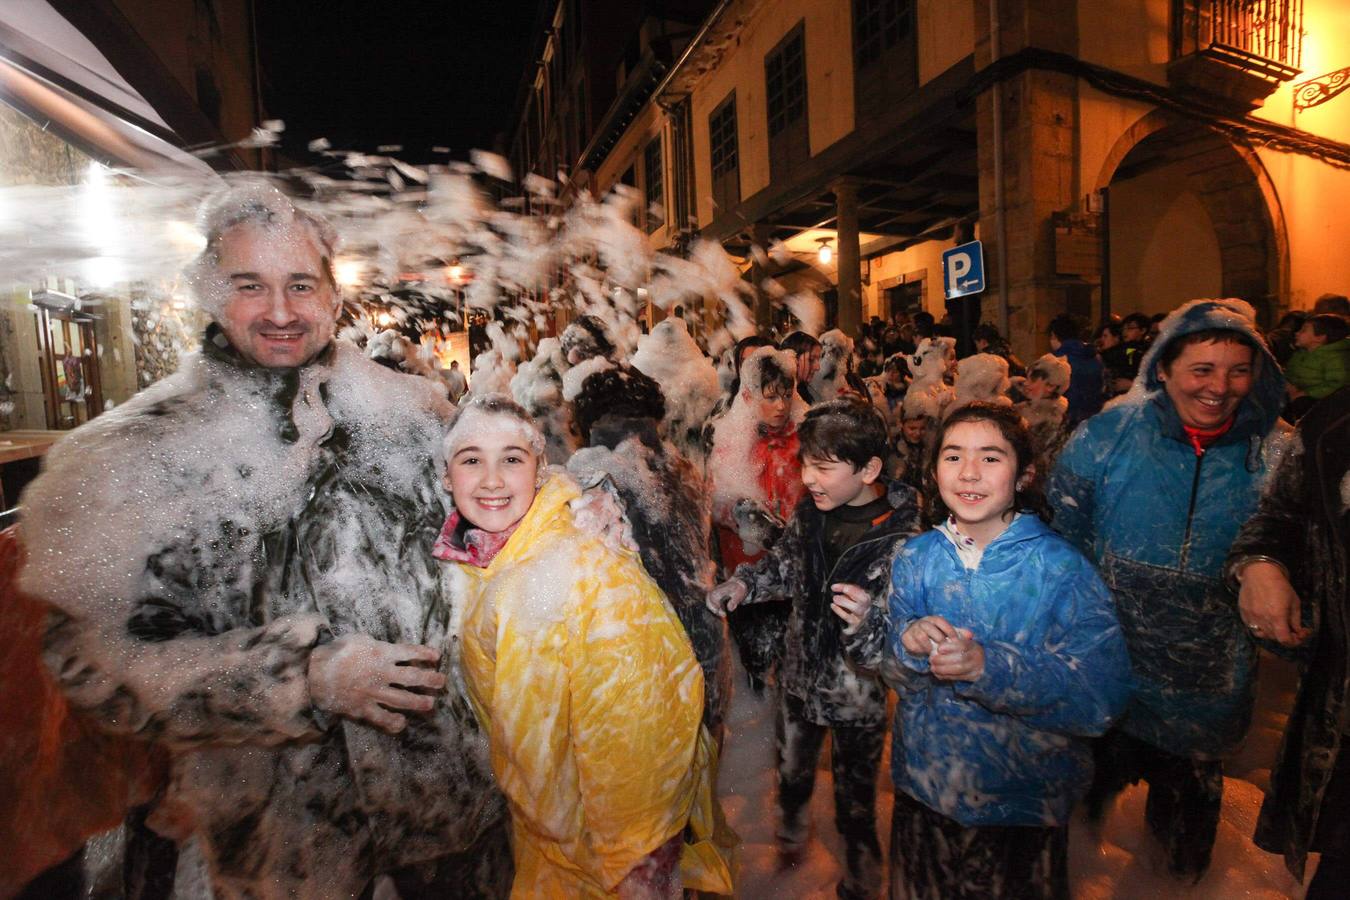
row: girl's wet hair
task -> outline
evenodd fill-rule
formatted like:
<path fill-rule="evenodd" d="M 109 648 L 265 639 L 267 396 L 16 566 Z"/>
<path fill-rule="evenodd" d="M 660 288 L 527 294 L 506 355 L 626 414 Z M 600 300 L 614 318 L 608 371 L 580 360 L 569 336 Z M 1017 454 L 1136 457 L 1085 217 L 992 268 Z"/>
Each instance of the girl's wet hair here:
<path fill-rule="evenodd" d="M 765 394 L 772 388 L 782 395 L 791 396 L 795 390 L 796 384 L 796 372 L 783 367 L 775 358 L 767 357 L 762 360 L 761 365 L 760 391 Z"/>
<path fill-rule="evenodd" d="M 447 463 L 452 459 L 458 445 L 468 437 L 468 433 L 461 433 L 461 429 L 473 429 L 487 416 L 502 417 L 514 420 L 518 424 L 532 451 L 538 457 L 543 457 L 545 448 L 545 438 L 532 416 L 509 396 L 501 393 L 490 393 L 465 399 L 450 417 L 442 446 L 445 459 Z"/>
<path fill-rule="evenodd" d="M 934 524 L 940 524 L 951 514 L 942 498 L 936 482 L 936 469 L 947 434 L 953 426 L 964 423 L 988 422 L 994 426 L 1011 447 L 1016 461 L 1015 484 L 1020 484 L 1027 472 L 1037 462 L 1034 445 L 1029 429 L 1019 413 L 1012 407 L 978 401 L 967 404 L 956 410 L 941 423 L 924 473 L 924 493 L 929 502 L 929 519 Z M 1013 507 L 1016 511 L 1033 513 L 1048 523 L 1051 518 L 1051 510 L 1040 485 L 1045 473 L 1035 470 L 1024 486 L 1015 488 Z"/>

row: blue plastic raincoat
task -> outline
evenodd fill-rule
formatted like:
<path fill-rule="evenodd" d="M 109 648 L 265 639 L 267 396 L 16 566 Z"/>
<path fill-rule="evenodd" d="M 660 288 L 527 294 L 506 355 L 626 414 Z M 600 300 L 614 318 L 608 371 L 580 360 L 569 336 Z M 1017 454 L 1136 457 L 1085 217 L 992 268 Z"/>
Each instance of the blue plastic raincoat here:
<path fill-rule="evenodd" d="M 1239 745 L 1250 723 L 1254 694 L 1255 648 L 1236 612 L 1236 603 L 1220 579 L 1223 562 L 1239 528 L 1255 509 L 1264 477 L 1285 437 L 1277 426 L 1284 382 L 1278 368 L 1240 301 L 1203 300 L 1190 302 L 1172 314 L 1142 363 L 1134 389 L 1119 403 L 1081 425 L 1059 457 L 1048 488 L 1056 528 L 1097 563 L 1113 593 L 1136 677 L 1136 692 L 1120 727 L 1124 732 L 1174 754 L 1200 759 L 1221 757 Z M 1259 348 L 1253 387 L 1238 407 L 1232 427 L 1199 455 L 1190 443 L 1173 404 L 1158 378 L 1158 362 L 1166 344 L 1186 334 L 1211 328 L 1237 329 Z"/>

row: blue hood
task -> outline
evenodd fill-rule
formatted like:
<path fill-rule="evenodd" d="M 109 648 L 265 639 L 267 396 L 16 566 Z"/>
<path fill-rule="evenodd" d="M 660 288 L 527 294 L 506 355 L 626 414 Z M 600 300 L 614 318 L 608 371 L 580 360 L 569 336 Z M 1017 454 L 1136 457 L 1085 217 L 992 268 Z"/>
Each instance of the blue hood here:
<path fill-rule="evenodd" d="M 1064 357 L 1072 357 L 1078 359 L 1095 358 L 1095 350 L 1081 340 L 1074 338 L 1061 341 L 1059 348 L 1055 351 L 1053 355 Z"/>
<path fill-rule="evenodd" d="M 1235 431 L 1241 434 L 1267 434 L 1278 420 L 1284 403 L 1285 381 L 1279 366 L 1256 327 L 1252 307 L 1240 298 L 1192 300 L 1173 311 L 1163 322 L 1159 334 L 1143 358 L 1130 399 L 1151 398 L 1166 412 L 1168 418 L 1176 419 L 1175 409 L 1158 376 L 1159 362 L 1166 347 L 1179 338 L 1202 330 L 1222 329 L 1240 332 L 1257 350 L 1255 382 L 1251 391 L 1239 406 Z"/>

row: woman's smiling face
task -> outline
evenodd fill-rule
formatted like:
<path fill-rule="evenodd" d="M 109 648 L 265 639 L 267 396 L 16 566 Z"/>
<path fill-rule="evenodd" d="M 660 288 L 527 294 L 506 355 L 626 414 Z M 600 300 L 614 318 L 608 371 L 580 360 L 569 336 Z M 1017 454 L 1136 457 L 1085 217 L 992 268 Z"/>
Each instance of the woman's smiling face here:
<path fill-rule="evenodd" d="M 1159 372 L 1159 377 L 1183 424 L 1192 428 L 1207 430 L 1221 426 L 1233 416 L 1242 400 L 1252 389 L 1254 382 L 1254 349 L 1240 340 L 1198 342 L 1187 345 L 1169 366 Z"/>

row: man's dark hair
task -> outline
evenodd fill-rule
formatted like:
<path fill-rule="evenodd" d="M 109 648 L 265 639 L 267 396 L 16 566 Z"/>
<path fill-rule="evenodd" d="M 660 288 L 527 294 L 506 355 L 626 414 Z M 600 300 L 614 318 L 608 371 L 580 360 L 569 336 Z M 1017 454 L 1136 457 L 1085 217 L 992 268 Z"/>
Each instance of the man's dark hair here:
<path fill-rule="evenodd" d="M 589 445 L 592 427 L 602 418 L 645 419 L 660 421 L 665 415 L 665 399 L 657 382 L 637 369 L 626 366 L 618 366 L 594 373 L 586 378 L 579 394 L 573 402 L 574 423 L 583 442 Z"/>
<path fill-rule="evenodd" d="M 875 408 L 860 399 L 848 397 L 822 403 L 809 410 L 798 430 L 800 457 L 842 461 L 851 464 L 855 471 L 860 470 L 874 457 L 884 461 L 887 450 L 887 430 L 885 422 Z"/>
<path fill-rule="evenodd" d="M 1122 339 L 1123 333 L 1123 322 L 1107 321 L 1101 325 L 1098 331 L 1098 337 L 1103 332 L 1108 332 L 1118 339 Z"/>
<path fill-rule="evenodd" d="M 1149 317 L 1142 313 L 1138 312 L 1134 312 L 1125 316 L 1121 321 L 1121 326 L 1132 324 L 1139 328 L 1147 334 L 1151 324 Z"/>
<path fill-rule="evenodd" d="M 1307 324 L 1311 324 L 1314 334 L 1326 338 L 1327 343 L 1333 343 L 1345 339 L 1350 332 L 1350 321 L 1338 315 L 1327 313 L 1314 315 L 1307 320 Z"/>
<path fill-rule="evenodd" d="M 1295 332 L 1300 329 L 1310 316 L 1308 312 L 1303 310 L 1291 310 L 1283 315 L 1280 319 L 1277 325 L 1277 330 L 1280 329 Z"/>
<path fill-rule="evenodd" d="M 1329 314 L 1350 317 L 1350 298 L 1339 294 L 1327 293 L 1317 297 L 1312 311 L 1314 315 Z"/>
<path fill-rule="evenodd" d="M 895 370 L 899 372 L 907 378 L 910 377 L 909 359 L 906 354 L 900 353 L 896 353 L 886 359 L 883 366 L 883 372 Z"/>
<path fill-rule="evenodd" d="M 977 341 L 983 340 L 992 346 L 997 346 L 1001 344 L 1003 339 L 998 329 L 994 324 L 986 322 L 982 322 L 975 327 L 972 333 L 972 340 Z"/>
<path fill-rule="evenodd" d="M 936 320 L 932 313 L 926 311 L 922 311 L 915 314 L 913 318 L 913 323 L 916 339 L 937 337 Z"/>
<path fill-rule="evenodd" d="M 1048 327 L 1048 332 L 1059 340 L 1064 341 L 1072 339 L 1082 340 L 1083 326 L 1078 318 L 1070 314 L 1060 314 L 1052 319 Z"/>
<path fill-rule="evenodd" d="M 1224 343 L 1240 343 L 1253 349 L 1253 363 L 1260 359 L 1257 345 L 1250 336 L 1241 331 L 1227 328 L 1211 328 L 1200 330 L 1176 337 L 1170 340 L 1163 349 L 1159 358 L 1158 365 L 1163 372 L 1170 373 L 1171 366 L 1180 356 L 1186 347 L 1191 345 L 1211 342 Z"/>

